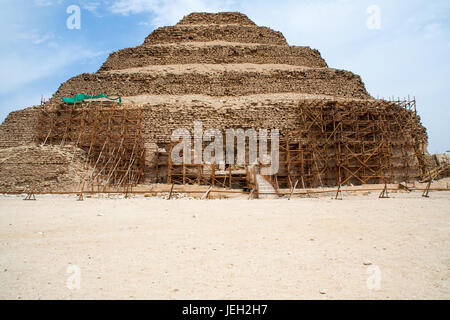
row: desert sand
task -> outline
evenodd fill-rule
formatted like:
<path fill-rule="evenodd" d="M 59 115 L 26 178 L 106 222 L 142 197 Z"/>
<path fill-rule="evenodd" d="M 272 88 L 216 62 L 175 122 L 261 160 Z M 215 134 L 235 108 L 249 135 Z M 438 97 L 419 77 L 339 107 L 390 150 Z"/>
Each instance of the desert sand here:
<path fill-rule="evenodd" d="M 450 299 L 450 192 L 433 192 L 430 199 L 422 198 L 420 192 L 391 194 L 391 199 L 378 199 L 378 192 L 367 195 L 344 195 L 344 200 L 331 200 L 331 197 L 269 200 L 198 200 L 180 199 L 168 201 L 160 198 L 104 199 L 92 198 L 77 202 L 75 196 L 38 196 L 38 201 L 23 201 L 23 196 L 0 196 L 0 299 Z M 379 288 L 369 285 L 376 275 Z M 80 281 L 73 281 L 76 275 Z"/>

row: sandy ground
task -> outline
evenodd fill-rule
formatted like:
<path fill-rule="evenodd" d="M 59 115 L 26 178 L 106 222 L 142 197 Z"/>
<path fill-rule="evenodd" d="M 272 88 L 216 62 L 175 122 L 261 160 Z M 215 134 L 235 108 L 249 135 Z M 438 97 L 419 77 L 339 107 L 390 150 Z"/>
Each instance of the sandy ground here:
<path fill-rule="evenodd" d="M 0 196 L 0 299 L 253 299 L 450 299 L 450 192 L 433 192 L 430 199 L 422 198 L 420 192 L 391 194 L 391 199 L 378 199 L 376 193 L 365 196 L 348 196 L 342 201 L 329 199 L 231 200 L 169 200 L 146 198 L 122 199 L 89 199 L 79 202 L 73 197 L 38 196 L 38 201 L 23 201 L 17 196 Z"/>

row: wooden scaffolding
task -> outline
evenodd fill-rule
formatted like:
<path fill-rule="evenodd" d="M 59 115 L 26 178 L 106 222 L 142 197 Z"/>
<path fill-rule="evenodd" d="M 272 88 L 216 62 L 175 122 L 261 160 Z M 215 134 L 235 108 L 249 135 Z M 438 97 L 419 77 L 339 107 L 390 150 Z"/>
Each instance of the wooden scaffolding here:
<path fill-rule="evenodd" d="M 280 170 L 276 177 L 277 183 L 284 187 L 292 188 L 295 181 L 301 181 L 305 187 L 326 187 L 330 186 L 387 183 L 391 182 L 394 176 L 406 182 L 419 177 L 423 170 L 423 140 L 424 132 L 420 131 L 421 126 L 415 108 L 415 100 L 399 101 L 391 102 L 377 99 L 373 104 L 363 107 L 351 102 L 337 102 L 323 100 L 306 103 L 302 102 L 300 110 L 300 122 L 299 129 L 288 132 L 280 141 Z"/>
<path fill-rule="evenodd" d="M 302 101 L 299 104 L 299 127 L 281 133 L 279 145 L 279 170 L 276 175 L 265 177 L 272 183 L 276 190 L 280 188 L 292 188 L 296 182 L 305 188 L 326 187 L 343 185 L 382 184 L 394 182 L 393 179 L 408 182 L 421 176 L 424 172 L 424 147 L 426 136 L 417 114 L 415 100 L 398 100 L 394 101 L 374 100 L 369 104 L 365 102 L 323 100 Z M 243 167 L 227 166 L 225 170 L 219 170 L 217 165 L 187 164 L 174 164 L 168 155 L 167 183 L 219 185 L 225 187 L 251 187 L 248 161 Z M 171 152 L 176 142 L 169 147 Z"/>
<path fill-rule="evenodd" d="M 72 105 L 62 104 L 53 110 L 43 111 L 37 129 L 36 142 L 43 145 L 47 144 L 56 145 L 72 145 L 85 151 L 86 155 L 85 169 L 91 168 L 83 183 L 84 188 L 104 190 L 108 187 L 125 187 L 134 186 L 142 180 L 145 161 L 145 151 L 141 133 L 142 127 L 142 109 L 123 109 L 109 103 L 105 104 L 100 102 L 90 102 Z"/>
<path fill-rule="evenodd" d="M 187 164 L 183 162 L 179 164 L 173 163 L 171 155 L 173 149 L 179 142 L 177 142 L 171 142 L 169 152 L 167 159 L 168 163 L 167 183 L 172 184 L 181 184 L 179 185 L 192 184 L 217 186 L 225 188 L 252 188 L 254 183 L 251 173 L 250 166 L 247 161 L 244 165 L 222 165 L 211 163 L 213 164 Z M 192 150 L 191 159 L 194 159 L 194 153 Z M 183 157 L 183 152 L 180 152 L 180 157 Z M 248 152 L 246 152 L 247 158 L 248 160 Z"/>

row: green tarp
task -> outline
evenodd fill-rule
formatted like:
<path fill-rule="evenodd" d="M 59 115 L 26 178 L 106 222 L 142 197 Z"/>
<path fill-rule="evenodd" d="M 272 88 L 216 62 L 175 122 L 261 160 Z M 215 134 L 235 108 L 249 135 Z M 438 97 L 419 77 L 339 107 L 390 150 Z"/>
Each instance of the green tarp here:
<path fill-rule="evenodd" d="M 120 95 L 118 98 L 110 98 L 104 94 L 102 94 L 94 96 L 90 96 L 83 94 L 77 94 L 72 98 L 62 97 L 62 101 L 65 103 L 72 104 L 76 102 L 82 101 L 86 99 L 96 99 L 105 98 L 112 101 L 118 100 L 118 105 L 121 105 L 121 99 Z"/>

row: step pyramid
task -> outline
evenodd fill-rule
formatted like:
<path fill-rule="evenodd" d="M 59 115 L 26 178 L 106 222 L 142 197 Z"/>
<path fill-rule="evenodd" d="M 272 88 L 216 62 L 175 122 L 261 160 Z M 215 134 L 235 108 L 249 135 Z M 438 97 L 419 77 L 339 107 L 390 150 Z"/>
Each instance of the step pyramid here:
<path fill-rule="evenodd" d="M 171 182 L 169 164 L 157 162 L 171 147 L 171 135 L 176 129 L 185 128 L 192 130 L 195 121 L 202 121 L 204 130 L 212 128 L 223 130 L 230 128 L 279 129 L 283 139 L 280 148 L 280 173 L 271 180 L 278 183 L 277 188 L 291 188 L 302 179 L 305 187 L 329 186 L 354 184 L 396 182 L 414 180 L 427 170 L 427 134 L 415 109 L 415 101 L 390 101 L 374 99 L 367 91 L 361 77 L 349 71 L 330 68 L 317 50 L 304 46 L 290 46 L 282 34 L 269 28 L 257 25 L 243 14 L 235 12 L 193 13 L 186 16 L 175 25 L 157 28 L 139 46 L 112 52 L 97 72 L 80 74 L 61 84 L 50 100 L 42 106 L 33 107 L 11 113 L 0 127 L 0 149 L 43 143 L 58 145 L 71 144 L 83 149 L 94 168 L 100 163 L 112 163 L 107 159 L 94 159 L 108 154 L 103 149 L 107 141 L 120 141 L 121 133 L 128 142 L 127 157 L 120 172 L 134 173 L 134 183 Z M 71 97 L 80 93 L 92 95 L 122 96 L 122 105 L 104 112 L 94 104 L 86 103 L 74 108 L 61 103 L 61 97 Z M 131 158 L 137 155 L 131 141 L 138 141 L 141 157 L 126 169 Z M 207 180 L 193 174 L 189 181 L 213 183 L 214 179 Z M 80 131 L 90 129 L 84 142 L 79 145 Z M 111 160 L 118 145 L 109 145 Z M 123 123 L 130 123 L 132 130 L 126 131 Z M 120 176 L 116 180 L 124 182 L 124 177 Z"/>
<path fill-rule="evenodd" d="M 144 95 L 179 95 L 240 96 L 256 94 L 287 93 L 299 93 L 363 99 L 370 98 L 359 76 L 347 71 L 329 68 L 318 51 L 307 47 L 289 46 L 281 33 L 266 27 L 257 26 L 243 14 L 230 12 L 216 14 L 194 13 L 187 16 L 174 26 L 162 27 L 153 31 L 140 46 L 117 51 L 111 54 L 97 73 L 79 75 L 62 84 L 51 101 L 59 103 L 61 96 L 71 96 L 81 92 L 99 92 L 129 97 Z"/>

